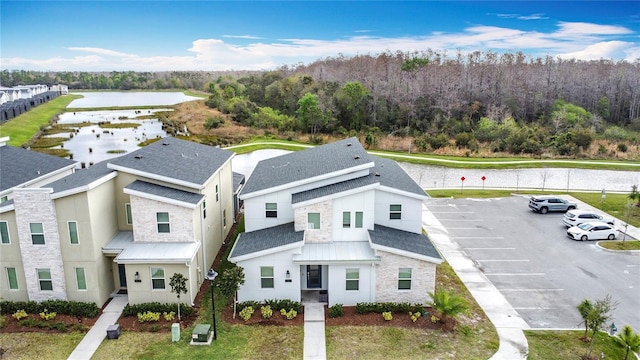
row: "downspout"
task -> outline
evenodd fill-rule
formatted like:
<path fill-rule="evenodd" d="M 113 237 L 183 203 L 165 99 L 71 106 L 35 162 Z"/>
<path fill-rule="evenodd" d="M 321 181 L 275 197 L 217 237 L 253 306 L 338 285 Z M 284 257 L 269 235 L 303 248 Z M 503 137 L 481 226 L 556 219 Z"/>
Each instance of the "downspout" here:
<path fill-rule="evenodd" d="M 224 210 L 223 201 L 223 195 L 221 180 L 221 174 L 222 170 L 219 170 L 218 175 L 219 194 L 220 202 L 219 204 L 220 218 L 221 242 L 221 248 L 225 243 L 225 235 L 224 233 L 225 229 L 225 225 L 223 222 L 223 208 Z"/>
<path fill-rule="evenodd" d="M 206 262 L 206 254 L 205 221 L 201 207 L 199 212 L 201 220 L 201 236 L 202 258 L 202 263 L 200 267 L 198 267 L 198 279 L 202 279 L 204 281 L 204 271 L 208 271 L 208 266 L 209 266 Z M 204 201 L 206 202 L 206 192 Z"/>
<path fill-rule="evenodd" d="M 370 302 L 375 302 L 375 263 L 372 262 L 371 265 L 371 274 L 370 279 L 371 284 L 370 291 Z"/>

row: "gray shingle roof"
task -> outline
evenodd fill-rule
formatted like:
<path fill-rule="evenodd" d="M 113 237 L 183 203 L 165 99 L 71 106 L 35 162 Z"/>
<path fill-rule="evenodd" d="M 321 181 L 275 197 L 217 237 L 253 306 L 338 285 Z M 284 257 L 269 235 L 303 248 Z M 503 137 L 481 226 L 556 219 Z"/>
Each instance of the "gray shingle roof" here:
<path fill-rule="evenodd" d="M 243 183 L 245 182 L 245 175 L 244 175 L 240 173 L 234 172 L 232 173 L 233 179 L 233 193 L 235 194 Z"/>
<path fill-rule="evenodd" d="M 255 168 L 241 193 L 246 194 L 305 179 L 311 178 L 365 164 L 372 161 L 371 157 L 362 146 L 357 138 L 353 137 L 347 139 L 324 145 L 291 153 L 273 158 L 260 161 Z"/>
<path fill-rule="evenodd" d="M 110 165 L 147 173 L 199 185 L 203 185 L 223 164 L 233 156 L 234 152 L 171 137 L 166 137 L 135 151 L 109 161 Z"/>
<path fill-rule="evenodd" d="M 294 222 L 277 226 L 240 234 L 229 257 L 230 259 L 236 257 L 274 248 L 299 242 L 302 244 L 304 237 L 304 231 L 295 232 Z"/>
<path fill-rule="evenodd" d="M 99 179 L 115 171 L 107 167 L 108 160 L 106 160 L 84 169 L 77 169 L 74 174 L 69 175 L 46 186 L 53 188 L 53 194 L 81 187 L 86 186 Z"/>
<path fill-rule="evenodd" d="M 204 195 L 185 191 L 151 183 L 139 180 L 137 180 L 124 187 L 127 189 L 161 197 L 192 204 L 196 204 L 203 199 Z"/>
<path fill-rule="evenodd" d="M 328 185 L 298 193 L 292 194 L 292 204 L 338 193 L 345 191 L 362 187 L 377 183 L 379 183 L 383 186 L 389 187 L 426 197 L 424 190 L 394 161 L 389 159 L 372 156 L 371 157 L 375 163 L 375 167 L 371 168 L 368 176 L 358 178 Z"/>
<path fill-rule="evenodd" d="M 405 251 L 412 253 L 437 259 L 442 259 L 440 255 L 428 237 L 422 234 L 418 234 L 391 228 L 376 224 L 374 226 L 374 230 L 369 230 L 370 239 L 373 244 Z"/>
<path fill-rule="evenodd" d="M 19 185 L 44 176 L 48 174 L 76 164 L 75 161 L 12 146 L 6 145 L 0 147 L 0 191 L 4 191 Z"/>

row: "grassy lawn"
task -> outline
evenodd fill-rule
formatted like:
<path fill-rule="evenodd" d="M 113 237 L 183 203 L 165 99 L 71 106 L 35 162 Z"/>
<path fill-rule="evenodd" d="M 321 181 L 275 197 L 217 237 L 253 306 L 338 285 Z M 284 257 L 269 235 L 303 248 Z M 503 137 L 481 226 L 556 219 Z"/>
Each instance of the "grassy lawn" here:
<path fill-rule="evenodd" d="M 604 248 L 611 250 L 640 250 L 640 241 L 632 241 L 628 240 L 624 241 L 619 240 L 617 241 L 607 241 L 599 242 L 598 245 Z"/>
<path fill-rule="evenodd" d="M 66 106 L 74 100 L 83 97 L 75 95 L 62 95 L 46 103 L 36 107 L 21 115 L 5 123 L 0 126 L 0 137 L 10 136 L 10 140 L 8 144 L 14 146 L 20 146 L 26 143 L 36 134 L 40 131 L 41 127 L 47 126 L 52 119 L 57 115 L 65 111 Z"/>
<path fill-rule="evenodd" d="M 589 350 L 589 344 L 579 340 L 584 335 L 584 331 L 550 331 L 528 330 L 525 332 L 529 345 L 529 349 L 528 360 L 550 360 L 579 359 L 581 355 L 587 354 Z M 621 346 L 616 344 L 612 337 L 605 333 L 601 332 L 596 336 L 591 351 L 591 355 L 599 359 L 601 353 L 604 353 L 604 359 L 624 359 L 625 351 Z M 634 359 L 633 355 L 629 355 L 629 359 Z"/>
<path fill-rule="evenodd" d="M 77 332 L 66 334 L 25 333 L 3 333 L 0 329 L 0 347 L 6 351 L 5 355 L 0 357 L 1 359 L 24 360 L 30 360 L 34 359 L 45 360 L 67 359 L 78 343 L 81 341 L 85 334 Z"/>

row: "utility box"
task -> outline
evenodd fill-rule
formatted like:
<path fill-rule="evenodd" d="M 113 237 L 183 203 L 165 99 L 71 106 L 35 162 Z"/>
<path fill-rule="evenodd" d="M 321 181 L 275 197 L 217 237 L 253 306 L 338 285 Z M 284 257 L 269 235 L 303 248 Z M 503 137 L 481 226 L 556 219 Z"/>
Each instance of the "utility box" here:
<path fill-rule="evenodd" d="M 173 323 L 172 326 L 171 330 L 172 336 L 172 342 L 178 342 L 180 339 L 180 324 L 178 323 Z"/>
<path fill-rule="evenodd" d="M 108 325 L 107 330 L 107 338 L 110 339 L 118 339 L 120 335 L 120 328 L 119 324 L 114 324 L 112 325 Z"/>
<path fill-rule="evenodd" d="M 205 344 L 208 340 L 208 337 L 211 325 L 209 324 L 198 324 L 200 325 L 196 325 L 193 331 L 192 336 L 192 341 L 195 342 L 205 342 Z"/>

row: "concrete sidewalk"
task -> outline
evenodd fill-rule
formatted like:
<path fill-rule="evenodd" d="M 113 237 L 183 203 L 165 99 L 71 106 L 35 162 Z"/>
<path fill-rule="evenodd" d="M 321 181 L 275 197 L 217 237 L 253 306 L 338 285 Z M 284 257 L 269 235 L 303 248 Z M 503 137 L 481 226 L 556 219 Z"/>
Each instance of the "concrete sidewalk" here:
<path fill-rule="evenodd" d="M 528 350 L 528 343 L 522 329 L 529 329 L 528 325 L 513 308 L 499 291 L 488 279 L 460 249 L 458 245 L 450 239 L 446 230 L 430 211 L 423 204 L 423 227 L 427 232 L 431 240 L 468 289 L 495 327 L 500 341 L 498 351 L 489 359 L 496 360 L 505 360 L 526 359 Z"/>
<path fill-rule="evenodd" d="M 115 324 L 122 313 L 124 308 L 128 303 L 128 295 L 114 295 L 112 299 L 103 311 L 103 312 L 96 322 L 80 343 L 75 348 L 68 358 L 68 360 L 89 360 L 93 355 L 106 336 L 106 332 L 109 325 Z"/>
<path fill-rule="evenodd" d="M 326 360 L 326 354 L 325 327 L 324 303 L 304 303 L 304 337 L 303 360 Z"/>

